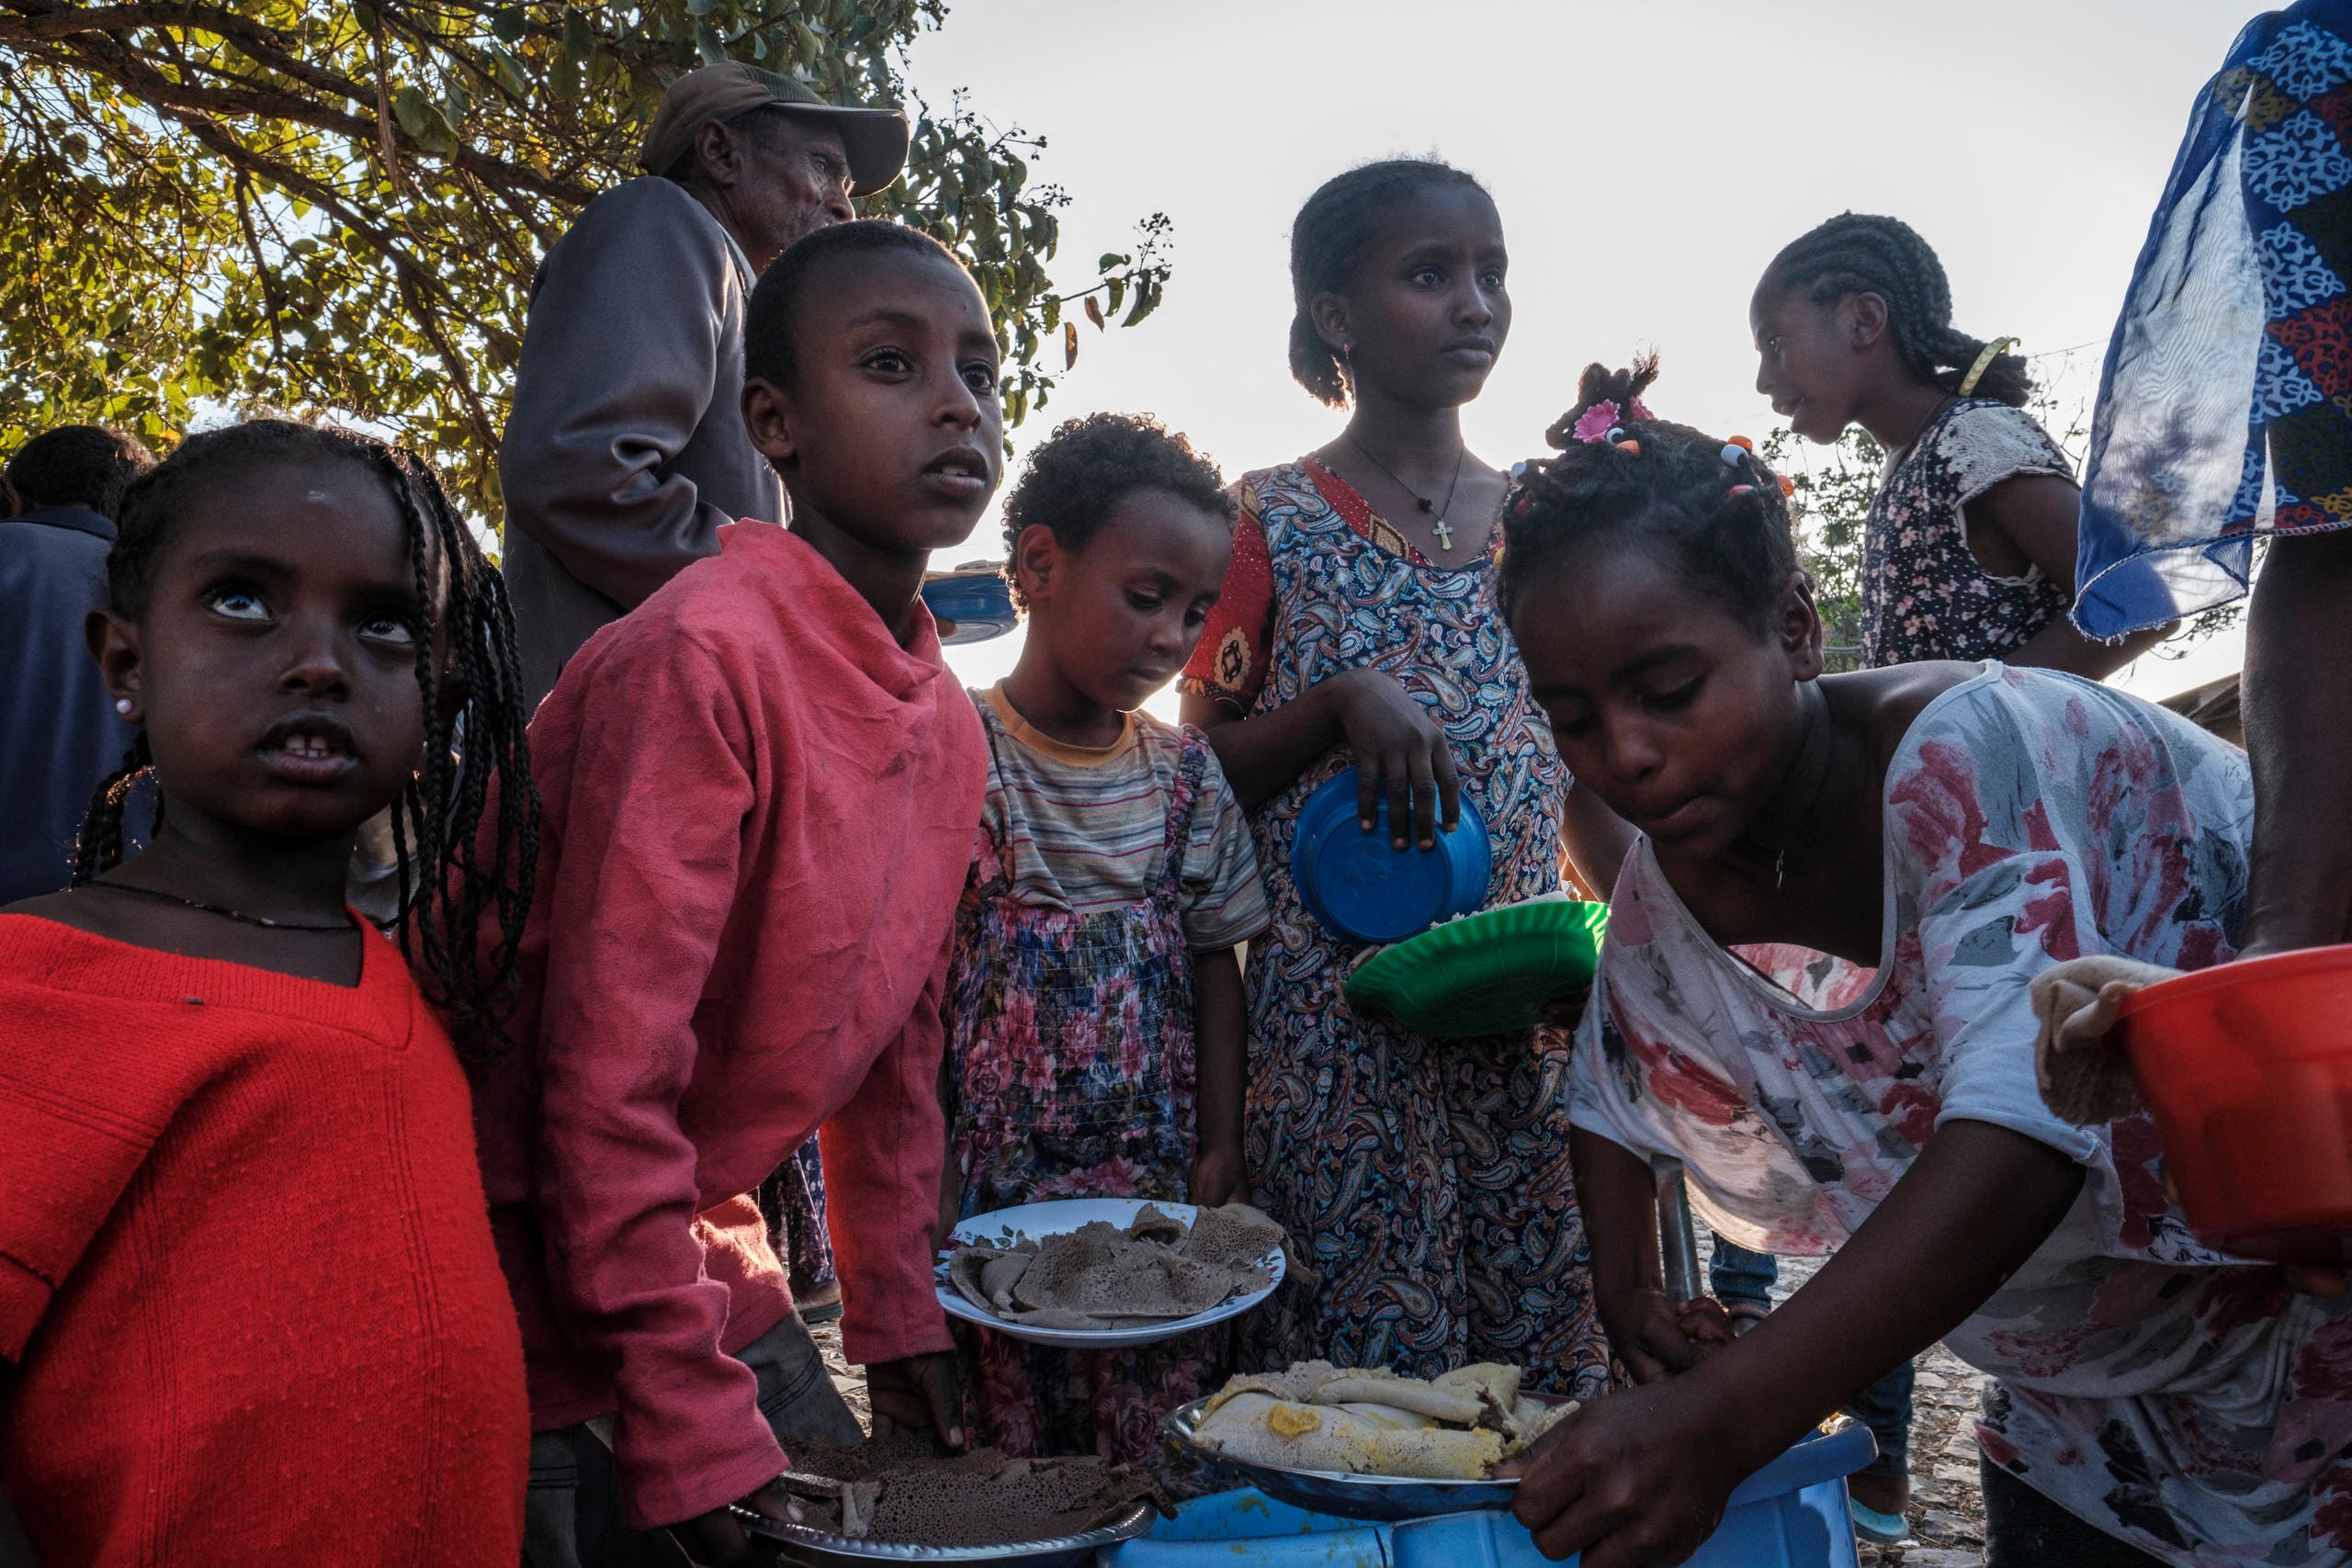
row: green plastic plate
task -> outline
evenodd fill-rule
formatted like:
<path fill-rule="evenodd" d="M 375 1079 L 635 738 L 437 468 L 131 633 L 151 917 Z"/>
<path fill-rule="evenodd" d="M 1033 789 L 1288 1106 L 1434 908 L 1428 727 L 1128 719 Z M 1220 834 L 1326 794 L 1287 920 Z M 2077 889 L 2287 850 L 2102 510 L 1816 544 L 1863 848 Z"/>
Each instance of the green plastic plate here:
<path fill-rule="evenodd" d="M 1385 1014 L 1409 1028 L 1432 1037 L 1459 1038 L 1525 1030 L 1538 1023 L 1549 1004 L 1578 998 L 1589 987 L 1608 916 L 1607 906 L 1555 896 L 1487 909 L 1435 927 L 1418 936 L 1380 950 L 1357 968 L 1345 986 L 1346 999 L 1359 1010 Z"/>

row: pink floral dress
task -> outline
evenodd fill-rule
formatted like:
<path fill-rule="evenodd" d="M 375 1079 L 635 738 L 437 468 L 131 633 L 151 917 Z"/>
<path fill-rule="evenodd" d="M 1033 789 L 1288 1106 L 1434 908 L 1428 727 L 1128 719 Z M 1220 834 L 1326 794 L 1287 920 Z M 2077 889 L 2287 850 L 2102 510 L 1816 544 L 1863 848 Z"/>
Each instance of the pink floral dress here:
<path fill-rule="evenodd" d="M 2029 982 L 2047 966 L 2088 953 L 2114 953 L 2186 969 L 2227 960 L 2242 914 L 2253 795 L 2245 756 L 2167 712 L 2075 677 L 1991 665 L 1923 710 L 1886 772 L 1884 957 L 1875 970 L 1792 946 L 1720 948 L 1681 903 L 1644 840 L 1618 880 L 1599 986 L 1577 1040 L 1573 1120 L 1657 1163 L 1680 1161 L 1698 1210 L 1734 1242 L 1780 1254 L 1823 1254 L 1853 1235 L 1946 1121 L 1986 1121 L 2058 1148 L 2084 1167 L 2086 1185 L 2068 1218 L 2004 1287 L 1946 1338 L 1953 1352 L 1996 1380 L 1978 1435 L 1987 1457 L 2086 1521 L 2169 1563 L 2311 1565 L 2352 1561 L 2352 1304 L 2290 1294 L 2275 1267 L 2246 1265 L 2200 1247 L 2164 1196 L 2158 1134 L 2145 1115 L 2088 1131 L 2056 1121 L 2036 1089 Z"/>

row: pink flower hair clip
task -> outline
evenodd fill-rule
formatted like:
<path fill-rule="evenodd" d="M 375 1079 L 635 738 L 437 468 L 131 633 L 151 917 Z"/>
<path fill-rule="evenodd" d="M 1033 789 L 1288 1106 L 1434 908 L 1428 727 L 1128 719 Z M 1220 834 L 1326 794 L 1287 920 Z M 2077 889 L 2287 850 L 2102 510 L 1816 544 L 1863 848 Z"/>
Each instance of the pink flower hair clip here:
<path fill-rule="evenodd" d="M 1596 444 L 1608 439 L 1610 433 L 1617 424 L 1621 411 L 1614 400 L 1601 400 L 1589 406 L 1577 419 L 1572 428 L 1571 434 L 1576 441 L 1588 444 Z"/>
<path fill-rule="evenodd" d="M 1623 408 L 1613 400 L 1602 399 L 1589 406 L 1577 420 L 1571 429 L 1571 435 L 1577 441 L 1589 444 L 1621 441 L 1624 433 L 1619 428 L 1622 420 L 1650 421 L 1655 417 L 1637 396 L 1631 400 L 1629 408 Z"/>

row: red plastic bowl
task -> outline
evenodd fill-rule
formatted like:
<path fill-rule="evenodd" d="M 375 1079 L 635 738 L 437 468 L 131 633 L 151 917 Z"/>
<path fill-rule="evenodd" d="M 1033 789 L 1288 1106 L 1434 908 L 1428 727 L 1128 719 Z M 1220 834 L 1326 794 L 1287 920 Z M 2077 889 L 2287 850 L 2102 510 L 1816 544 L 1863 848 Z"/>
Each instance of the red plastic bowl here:
<path fill-rule="evenodd" d="M 2162 1133 L 2166 1169 L 2190 1227 L 2207 1245 L 2244 1257 L 2291 1262 L 2352 1262 L 2352 944 L 2294 952 L 2209 968 L 2149 987 L 2121 1007 L 2120 1036 Z"/>

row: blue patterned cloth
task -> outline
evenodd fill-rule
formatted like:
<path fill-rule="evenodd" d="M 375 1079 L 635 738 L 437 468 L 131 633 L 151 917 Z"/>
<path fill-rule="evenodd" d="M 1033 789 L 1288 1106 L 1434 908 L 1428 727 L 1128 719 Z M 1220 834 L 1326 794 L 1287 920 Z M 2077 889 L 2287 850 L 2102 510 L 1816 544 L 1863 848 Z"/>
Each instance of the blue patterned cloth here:
<path fill-rule="evenodd" d="M 2256 538 L 2324 531 L 2352 525 L 2352 0 L 2305 0 L 2250 22 L 2198 103 L 2143 251 L 2106 360 L 2085 479 L 2075 621 L 2089 636 L 2109 638 L 2228 603 L 2245 592 Z"/>

